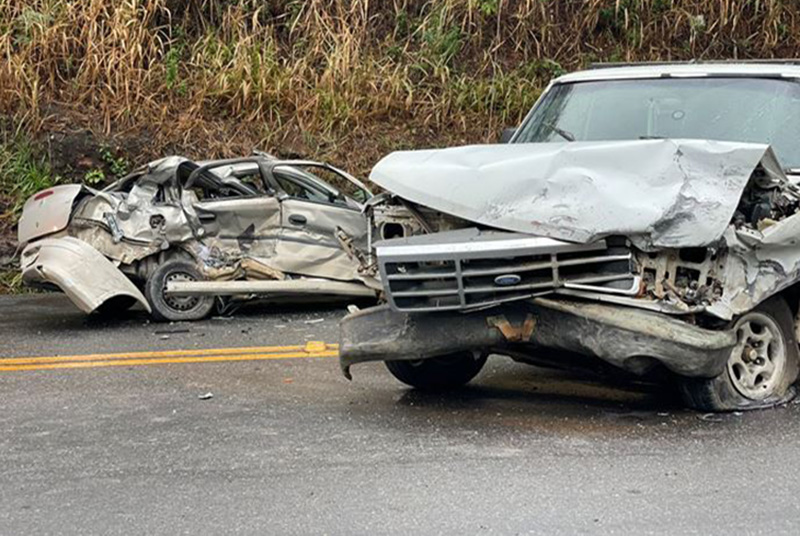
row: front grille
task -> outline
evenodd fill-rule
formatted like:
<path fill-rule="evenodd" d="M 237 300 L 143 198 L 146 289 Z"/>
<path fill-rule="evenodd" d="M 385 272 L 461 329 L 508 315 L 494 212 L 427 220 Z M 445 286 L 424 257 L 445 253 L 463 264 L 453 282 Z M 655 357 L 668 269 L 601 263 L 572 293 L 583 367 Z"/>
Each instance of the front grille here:
<path fill-rule="evenodd" d="M 376 248 L 382 278 L 390 305 L 398 311 L 416 312 L 477 309 L 547 293 L 559 288 L 566 288 L 618 294 L 635 294 L 638 290 L 638 281 L 632 270 L 632 254 L 624 241 L 603 240 L 587 245 L 574 244 L 521 234 L 481 231 L 470 229 L 381 242 Z"/>

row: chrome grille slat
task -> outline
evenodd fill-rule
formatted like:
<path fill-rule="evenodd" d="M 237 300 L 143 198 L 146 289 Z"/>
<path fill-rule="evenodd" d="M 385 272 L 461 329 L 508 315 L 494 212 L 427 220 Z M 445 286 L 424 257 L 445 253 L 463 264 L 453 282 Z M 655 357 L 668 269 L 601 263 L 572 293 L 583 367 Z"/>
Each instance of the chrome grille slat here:
<path fill-rule="evenodd" d="M 449 273 L 435 274 L 436 273 L 420 274 L 389 274 L 387 279 L 392 280 L 402 281 L 415 280 L 424 280 L 439 279 L 456 278 L 457 275 L 454 271 Z"/>
<path fill-rule="evenodd" d="M 623 255 L 611 255 L 604 257 L 591 257 L 584 259 L 570 259 L 558 261 L 559 266 L 564 267 L 601 263 L 605 263 L 619 261 L 630 261 L 632 258 L 632 254 L 628 253 Z"/>
<path fill-rule="evenodd" d="M 617 275 L 602 276 L 579 278 L 562 278 L 561 281 L 564 284 L 587 284 L 609 282 L 629 279 L 633 279 L 633 274 L 615 274 Z"/>
<path fill-rule="evenodd" d="M 432 290 L 406 291 L 394 291 L 392 296 L 399 297 L 431 296 L 441 296 L 458 295 L 460 291 L 456 288 L 452 289 Z"/>
<path fill-rule="evenodd" d="M 492 269 L 477 269 L 467 270 L 463 272 L 464 276 L 469 277 L 496 275 L 500 275 L 510 271 L 514 272 L 527 271 L 550 270 L 552 265 L 550 261 L 545 262 L 540 262 L 523 264 L 516 266 L 511 265 Z"/>
<path fill-rule="evenodd" d="M 598 292 L 631 294 L 638 290 L 632 263 L 632 254 L 624 242 L 610 247 L 605 240 L 583 245 L 513 233 L 471 230 L 462 230 L 389 241 L 377 245 L 377 255 L 387 297 L 391 306 L 397 310 L 411 312 L 449 311 L 482 308 L 544 294 L 565 286 Z M 517 282 L 504 285 L 496 279 L 505 274 Z M 442 247 L 435 247 L 441 239 Z"/>
<path fill-rule="evenodd" d="M 510 292 L 524 290 L 535 290 L 548 288 L 553 288 L 552 283 L 536 283 L 538 284 L 518 285 L 506 287 L 470 287 L 463 290 L 467 294 L 486 293 L 497 292 Z"/>

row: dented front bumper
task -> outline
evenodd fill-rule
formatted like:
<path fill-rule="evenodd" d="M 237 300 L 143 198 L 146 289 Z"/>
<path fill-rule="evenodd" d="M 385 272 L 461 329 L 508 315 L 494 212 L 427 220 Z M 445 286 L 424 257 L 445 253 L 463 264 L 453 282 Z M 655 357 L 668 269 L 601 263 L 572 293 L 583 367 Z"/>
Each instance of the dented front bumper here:
<path fill-rule="evenodd" d="M 21 259 L 23 282 L 30 286 L 55 286 L 62 290 L 78 308 L 87 313 L 94 311 L 109 299 L 121 296 L 125 296 L 135 299 L 150 313 L 150 307 L 145 298 L 132 282 L 110 261 L 93 247 L 75 237 L 60 237 L 40 240 L 29 244 L 23 251 Z"/>
<path fill-rule="evenodd" d="M 341 324 L 340 364 L 345 375 L 350 378 L 350 365 L 368 361 L 415 360 L 466 350 L 500 353 L 507 352 L 519 356 L 530 355 L 533 362 L 537 350 L 548 349 L 568 351 L 599 358 L 613 365 L 636 374 L 647 372 L 658 362 L 677 374 L 690 377 L 714 377 L 722 371 L 729 354 L 737 339 L 733 330 L 707 330 L 661 314 L 628 307 L 559 299 L 536 298 L 525 302 L 510 304 L 483 311 L 468 313 L 450 312 L 407 314 L 394 311 L 385 305 L 359 311 L 344 318 Z"/>

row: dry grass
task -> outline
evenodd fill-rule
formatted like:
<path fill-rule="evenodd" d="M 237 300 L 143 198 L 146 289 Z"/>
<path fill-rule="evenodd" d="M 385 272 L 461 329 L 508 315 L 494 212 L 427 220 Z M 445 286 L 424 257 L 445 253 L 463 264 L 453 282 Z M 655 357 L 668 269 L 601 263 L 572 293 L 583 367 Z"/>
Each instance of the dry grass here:
<path fill-rule="evenodd" d="M 552 75 L 595 61 L 783 57 L 796 55 L 800 41 L 800 7 L 797 2 L 774 0 L 385 0 L 304 0 L 274 1 L 248 0 L 0 0 L 0 112 L 13 119 L 14 128 L 33 136 L 53 122 L 52 110 L 68 113 L 78 125 L 111 134 L 147 129 L 152 155 L 177 149 L 208 156 L 238 153 L 257 145 L 270 150 L 289 150 L 337 160 L 338 164 L 364 173 L 379 155 L 395 147 L 493 139 L 500 127 L 517 122 Z"/>
<path fill-rule="evenodd" d="M 79 180 L 103 167 L 112 174 L 121 162 L 139 163 L 169 152 L 207 158 L 245 153 L 256 146 L 274 153 L 328 159 L 363 176 L 380 157 L 391 150 L 494 140 L 502 127 L 517 123 L 552 76 L 599 61 L 800 57 L 800 2 L 791 0 L 309 0 L 0 0 L 0 292 L 18 287 L 17 271 L 3 266 L 13 252 L 12 224 L 26 195 L 60 180 Z"/>

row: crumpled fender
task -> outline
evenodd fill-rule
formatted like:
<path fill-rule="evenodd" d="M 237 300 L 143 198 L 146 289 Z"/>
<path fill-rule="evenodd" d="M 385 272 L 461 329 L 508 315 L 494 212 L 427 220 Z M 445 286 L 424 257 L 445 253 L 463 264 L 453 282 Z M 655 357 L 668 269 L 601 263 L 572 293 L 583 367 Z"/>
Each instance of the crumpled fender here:
<path fill-rule="evenodd" d="M 26 284 L 34 284 L 50 283 L 60 288 L 78 308 L 87 313 L 92 312 L 109 299 L 120 296 L 128 296 L 134 298 L 150 312 L 150 307 L 145 298 L 132 282 L 107 258 L 89 244 L 73 237 L 60 237 L 40 240 L 29 244 L 23 251 L 21 259 L 23 279 Z"/>

